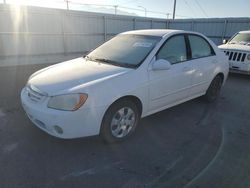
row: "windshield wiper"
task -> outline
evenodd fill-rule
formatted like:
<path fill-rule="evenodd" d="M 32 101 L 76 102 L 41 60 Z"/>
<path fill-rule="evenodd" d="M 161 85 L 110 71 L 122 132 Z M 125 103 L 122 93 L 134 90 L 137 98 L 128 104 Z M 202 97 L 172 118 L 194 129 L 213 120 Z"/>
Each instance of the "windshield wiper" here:
<path fill-rule="evenodd" d="M 91 59 L 87 54 L 84 58 L 89 61 L 92 61 L 92 57 Z"/>
<path fill-rule="evenodd" d="M 95 61 L 96 61 L 104 63 L 113 65 L 122 67 L 131 68 L 135 68 L 135 66 L 131 64 L 125 63 L 121 63 L 107 59 L 101 58 L 96 58 L 92 60 Z"/>
<path fill-rule="evenodd" d="M 101 61 L 104 62 L 104 59 L 93 58 L 87 55 L 86 57 L 85 55 L 85 59 L 88 61 L 101 62 Z"/>
<path fill-rule="evenodd" d="M 102 63 L 109 64 L 122 67 L 131 68 L 136 68 L 136 66 L 132 64 L 126 63 L 121 63 L 107 59 L 103 58 L 92 58 L 88 56 L 85 56 L 85 59 L 88 61 L 100 62 Z"/>
<path fill-rule="evenodd" d="M 101 62 L 114 65 L 119 66 L 120 66 L 120 63 L 110 60 L 102 58 L 97 58 L 94 60 Z"/>
<path fill-rule="evenodd" d="M 85 59 L 88 61 L 103 62 L 107 62 L 110 60 L 98 58 L 93 58 L 89 56 L 85 56 Z"/>

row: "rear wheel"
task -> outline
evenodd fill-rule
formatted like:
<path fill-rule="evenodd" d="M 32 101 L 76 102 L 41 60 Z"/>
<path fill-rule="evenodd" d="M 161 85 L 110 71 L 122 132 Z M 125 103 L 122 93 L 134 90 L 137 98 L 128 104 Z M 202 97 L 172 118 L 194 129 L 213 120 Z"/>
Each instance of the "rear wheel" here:
<path fill-rule="evenodd" d="M 205 95 L 204 94 L 204 99 L 205 97 L 206 101 L 211 102 L 215 102 L 213 101 L 217 100 L 218 96 L 219 96 L 222 85 L 223 80 L 222 80 L 221 76 L 217 75 L 212 81 Z"/>
<path fill-rule="evenodd" d="M 101 131 L 101 135 L 106 142 L 111 143 L 125 140 L 126 139 L 134 132 L 137 126 L 140 117 L 139 116 L 139 112 L 137 106 L 132 102 L 127 100 L 123 100 L 115 103 L 109 108 L 105 114 L 102 122 Z"/>

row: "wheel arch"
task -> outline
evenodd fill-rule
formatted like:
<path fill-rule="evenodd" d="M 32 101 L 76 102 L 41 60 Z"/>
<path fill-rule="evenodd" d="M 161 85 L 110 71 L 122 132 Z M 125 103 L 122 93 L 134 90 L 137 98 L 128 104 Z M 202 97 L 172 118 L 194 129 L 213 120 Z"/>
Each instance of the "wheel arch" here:
<path fill-rule="evenodd" d="M 224 82 L 224 74 L 221 72 L 219 73 L 215 76 L 220 76 L 221 77 L 223 82 Z"/>
<path fill-rule="evenodd" d="M 226 83 L 225 82 L 225 76 L 223 72 L 220 72 L 216 74 L 213 79 L 218 76 L 222 79 L 222 84 Z"/>
<path fill-rule="evenodd" d="M 113 106 L 114 105 L 120 102 L 125 101 L 132 101 L 136 106 L 139 112 L 139 119 L 140 119 L 142 112 L 142 108 L 143 108 L 141 100 L 137 97 L 133 95 L 127 95 L 116 99 L 114 102 L 112 102 L 106 110 L 103 116 L 99 134 L 103 137 L 105 141 L 109 143 L 113 143 L 115 141 L 110 138 L 110 137 L 106 135 L 107 133 L 107 131 L 105 127 L 106 127 L 104 123 L 107 119 L 105 118 L 109 111 Z M 109 133 L 108 134 L 109 136 Z"/>
<path fill-rule="evenodd" d="M 108 107 L 106 111 L 108 111 L 111 107 L 113 105 L 116 103 L 117 103 L 123 100 L 127 100 L 131 101 L 137 106 L 139 113 L 140 117 L 141 116 L 143 109 L 143 104 L 141 100 L 136 96 L 132 95 L 125 95 L 127 96 L 123 96 L 117 99 Z"/>

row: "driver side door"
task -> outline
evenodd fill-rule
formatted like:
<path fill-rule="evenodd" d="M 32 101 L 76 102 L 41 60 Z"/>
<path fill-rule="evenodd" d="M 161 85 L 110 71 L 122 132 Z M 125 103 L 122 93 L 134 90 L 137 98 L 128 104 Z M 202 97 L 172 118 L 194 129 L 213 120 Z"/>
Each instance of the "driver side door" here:
<path fill-rule="evenodd" d="M 186 99 L 189 95 L 191 85 L 193 70 L 192 66 L 188 60 L 189 58 L 185 36 L 183 35 L 175 35 L 166 40 L 166 41 L 162 46 L 155 56 L 155 60 L 160 59 L 165 59 L 171 63 L 170 69 L 166 70 L 155 70 L 152 68 L 148 71 L 149 77 L 149 96 L 150 100 L 149 105 L 149 112 L 156 112 L 158 111 L 174 105 Z M 154 62 L 152 62 L 151 65 L 153 67 Z"/>

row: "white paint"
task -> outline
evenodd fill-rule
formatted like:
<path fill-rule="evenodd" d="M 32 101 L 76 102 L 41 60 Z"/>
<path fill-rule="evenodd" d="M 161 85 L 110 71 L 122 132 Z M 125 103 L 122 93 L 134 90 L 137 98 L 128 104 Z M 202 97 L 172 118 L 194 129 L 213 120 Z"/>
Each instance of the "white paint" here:
<path fill-rule="evenodd" d="M 96 167 L 90 168 L 85 170 L 79 171 L 75 171 L 64 176 L 59 179 L 63 181 L 66 179 L 72 177 L 76 177 L 84 175 L 93 175 L 101 171 L 109 169 L 116 165 L 123 163 L 120 161 L 117 162 L 115 162 L 107 165 Z"/>
<path fill-rule="evenodd" d="M 145 186 L 150 187 L 152 186 L 157 182 L 163 177 L 171 170 L 177 165 L 177 163 L 181 162 L 183 160 L 183 156 L 178 157 L 176 160 L 175 160 L 168 164 L 165 169 L 164 172 L 155 178 Z"/>

